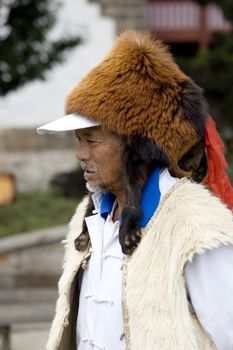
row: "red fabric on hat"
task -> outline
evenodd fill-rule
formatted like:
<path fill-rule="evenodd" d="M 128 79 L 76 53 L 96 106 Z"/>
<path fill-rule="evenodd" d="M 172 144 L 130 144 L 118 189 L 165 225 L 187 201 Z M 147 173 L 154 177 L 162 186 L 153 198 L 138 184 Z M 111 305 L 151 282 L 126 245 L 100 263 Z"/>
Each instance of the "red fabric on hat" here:
<path fill-rule="evenodd" d="M 209 187 L 212 192 L 217 196 L 233 211 L 233 188 L 227 175 L 225 171 L 227 167 L 227 163 L 224 154 L 224 145 L 218 132 L 217 133 L 216 125 L 212 118 L 209 115 L 206 125 L 206 131 L 205 140 L 207 152 L 208 162 L 208 175 L 205 182 Z"/>

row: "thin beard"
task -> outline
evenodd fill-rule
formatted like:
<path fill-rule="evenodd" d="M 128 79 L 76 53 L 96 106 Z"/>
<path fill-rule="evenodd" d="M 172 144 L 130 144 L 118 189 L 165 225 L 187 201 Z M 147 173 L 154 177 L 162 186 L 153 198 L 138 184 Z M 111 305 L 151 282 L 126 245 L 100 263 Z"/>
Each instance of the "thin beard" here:
<path fill-rule="evenodd" d="M 89 192 L 94 193 L 99 192 L 103 192 L 101 188 L 101 186 L 93 186 L 90 184 L 88 183 L 90 182 L 86 182 L 86 187 Z"/>
<path fill-rule="evenodd" d="M 93 186 L 88 182 L 86 182 L 86 187 L 89 192 L 93 193 L 100 192 L 104 193 L 105 192 L 109 192 L 113 193 L 114 191 L 113 189 L 103 184 L 97 185 L 98 186 Z"/>

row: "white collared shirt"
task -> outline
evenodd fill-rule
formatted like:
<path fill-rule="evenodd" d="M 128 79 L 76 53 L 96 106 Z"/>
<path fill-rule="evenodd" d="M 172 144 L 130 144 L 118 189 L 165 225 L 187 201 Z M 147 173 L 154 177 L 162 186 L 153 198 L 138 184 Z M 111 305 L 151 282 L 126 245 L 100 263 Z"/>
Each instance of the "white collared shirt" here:
<path fill-rule="evenodd" d="M 98 193 L 93 195 L 93 200 L 95 207 L 95 215 L 86 218 L 87 225 L 91 241 L 93 252 L 84 273 L 81 288 L 78 317 L 77 322 L 77 338 L 78 350 L 125 350 L 125 346 L 124 329 L 122 311 L 122 269 L 123 255 L 119 241 L 119 229 L 120 221 L 112 222 L 112 216 L 116 203 L 114 203 L 111 214 L 104 220 L 99 213 L 100 205 L 100 196 Z M 160 175 L 159 186 L 162 198 L 169 189 L 176 183 L 177 179 L 170 176 L 169 172 L 166 168 Z"/>
<path fill-rule="evenodd" d="M 98 214 L 94 221 L 86 219 L 92 245 L 93 252 L 83 276 L 82 286 L 81 286 L 79 310 L 77 326 L 77 336 L 78 350 L 125 350 L 125 343 L 123 335 L 123 324 L 121 300 L 122 280 L 122 273 L 121 269 L 123 256 L 119 242 L 119 221 L 112 222 L 112 215 L 108 215 L 106 221 Z"/>
<path fill-rule="evenodd" d="M 112 212 L 105 221 L 99 213 L 100 203 L 100 194 L 94 194 L 93 199 L 95 207 L 95 215 L 86 218 L 87 225 L 92 245 L 93 252 L 84 273 L 81 287 L 79 309 L 77 323 L 77 350 L 125 350 L 125 342 L 123 330 L 122 303 L 121 299 L 122 287 L 122 264 L 123 256 L 119 242 L 119 221 L 112 222 Z M 228 246 L 215 249 L 194 257 L 193 262 L 187 264 L 185 275 L 187 284 L 193 307 L 203 327 L 212 338 L 218 350 L 233 350 L 233 246 Z M 177 179 L 172 177 L 166 168 L 160 175 L 159 184 L 162 199 L 166 192 L 176 183 Z"/>

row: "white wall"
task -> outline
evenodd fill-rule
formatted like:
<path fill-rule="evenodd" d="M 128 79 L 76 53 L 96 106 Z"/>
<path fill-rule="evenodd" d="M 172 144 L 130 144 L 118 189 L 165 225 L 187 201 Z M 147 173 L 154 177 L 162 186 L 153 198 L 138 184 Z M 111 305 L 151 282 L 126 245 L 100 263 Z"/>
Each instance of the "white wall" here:
<path fill-rule="evenodd" d="M 114 21 L 101 15 L 100 6 L 95 3 L 90 3 L 86 0 L 60 0 L 63 4 L 58 14 L 58 21 L 56 26 L 49 36 L 55 38 L 66 33 L 71 34 L 80 35 L 83 39 L 83 43 L 71 51 L 66 54 L 66 60 L 61 64 L 57 65 L 47 73 L 45 81 L 34 81 L 0 99 L 0 134 L 2 141 L 9 138 L 7 133 L 11 134 L 10 129 L 33 129 L 32 134 L 35 129 L 35 138 L 39 137 L 44 140 L 45 146 L 37 149 L 35 145 L 32 147 L 31 138 L 26 150 L 17 150 L 17 141 L 19 144 L 22 137 L 22 130 L 15 137 L 11 142 L 11 147 L 3 146 L 0 139 L 0 172 L 9 172 L 14 174 L 16 178 L 17 190 L 22 191 L 30 189 L 37 189 L 46 190 L 51 177 L 58 172 L 69 171 L 74 169 L 77 165 L 73 148 L 67 149 L 67 145 L 63 151 L 61 146 L 56 151 L 55 147 L 49 149 L 44 136 L 36 136 L 36 127 L 60 117 L 63 116 L 64 101 L 65 97 L 69 92 L 91 68 L 95 66 L 104 56 L 111 47 L 115 37 L 115 26 Z M 5 133 L 5 137 L 3 140 L 3 133 Z M 24 137 L 27 138 L 27 132 Z"/>
<path fill-rule="evenodd" d="M 63 5 L 58 14 L 58 22 L 50 36 L 54 38 L 64 33 L 79 35 L 84 38 L 84 43 L 66 54 L 67 60 L 61 64 L 57 65 L 50 71 L 46 74 L 46 81 L 35 81 L 28 84 L 18 90 L 0 98 L 0 128 L 25 127 L 35 127 L 57 118 L 63 115 L 64 99 L 68 93 L 90 69 L 100 61 L 112 45 L 115 35 L 115 25 L 113 20 L 101 16 L 99 4 L 94 3 L 90 3 L 86 0 L 62 0 Z"/>

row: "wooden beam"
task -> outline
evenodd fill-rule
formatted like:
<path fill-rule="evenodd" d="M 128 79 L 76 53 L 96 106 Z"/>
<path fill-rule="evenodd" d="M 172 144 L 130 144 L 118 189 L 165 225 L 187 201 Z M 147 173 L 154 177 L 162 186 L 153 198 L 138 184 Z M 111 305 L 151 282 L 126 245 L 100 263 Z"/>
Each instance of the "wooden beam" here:
<path fill-rule="evenodd" d="M 199 45 L 200 39 L 200 35 L 198 31 L 175 31 L 171 32 L 161 31 L 155 31 L 157 32 L 152 32 L 157 36 L 155 37 L 159 38 L 165 42 L 174 43 L 198 43 Z"/>
<path fill-rule="evenodd" d="M 200 24 L 199 39 L 200 47 L 203 49 L 207 49 L 209 45 L 210 41 L 210 37 L 209 32 L 207 26 L 207 6 L 200 6 Z"/>

